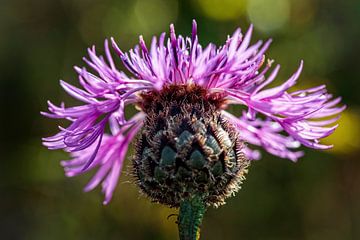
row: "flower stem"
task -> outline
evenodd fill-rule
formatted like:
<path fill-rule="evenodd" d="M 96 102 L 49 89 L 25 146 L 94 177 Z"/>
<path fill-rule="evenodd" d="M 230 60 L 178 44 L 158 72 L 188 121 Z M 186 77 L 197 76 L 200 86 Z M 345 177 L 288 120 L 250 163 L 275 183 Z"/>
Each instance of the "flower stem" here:
<path fill-rule="evenodd" d="M 204 213 L 205 213 L 206 209 L 204 202 L 202 197 L 196 195 L 184 200 L 180 203 L 180 207 L 178 220 L 178 224 L 179 234 L 180 240 L 200 240 L 200 227 Z"/>

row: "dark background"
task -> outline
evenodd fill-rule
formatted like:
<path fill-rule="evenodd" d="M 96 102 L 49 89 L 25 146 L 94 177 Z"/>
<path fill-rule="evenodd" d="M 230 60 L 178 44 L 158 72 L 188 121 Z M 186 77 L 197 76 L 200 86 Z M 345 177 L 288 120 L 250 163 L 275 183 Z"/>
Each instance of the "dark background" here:
<path fill-rule="evenodd" d="M 246 30 L 251 22 L 256 26 L 253 40 L 274 38 L 273 44 L 267 55 L 283 65 L 278 83 L 287 78 L 297 67 L 300 59 L 304 59 L 305 67 L 298 87 L 308 87 L 325 83 L 334 95 L 341 95 L 348 107 L 340 121 L 340 126 L 334 135 L 325 141 L 335 143 L 335 149 L 325 152 L 306 150 L 306 156 L 296 163 L 263 154 L 263 159 L 253 163 L 242 190 L 224 206 L 218 209 L 209 209 L 204 220 L 202 234 L 203 239 L 261 239 L 294 240 L 298 239 L 317 240 L 360 239 L 360 146 L 359 106 L 360 102 L 359 50 L 360 26 L 360 0 L 337 1 L 333 0 L 193 0 L 102 0 L 0 0 L 0 88 L 1 92 L 0 175 L 0 239 L 110 239 L 177 239 L 176 217 L 166 218 L 177 211 L 151 203 L 143 196 L 139 196 L 137 187 L 129 181 L 127 174 L 123 173 L 111 204 L 102 207 L 102 196 L 99 190 L 84 194 L 81 189 L 92 174 L 71 179 L 65 177 L 58 161 L 69 157 L 61 151 L 50 151 L 41 146 L 41 137 L 51 135 L 56 132 L 58 122 L 41 117 L 39 111 L 46 110 L 46 100 L 50 99 L 57 103 L 63 100 L 71 104 L 76 103 L 62 91 L 58 84 L 60 78 L 76 85 L 77 77 L 71 66 L 76 65 L 84 66 L 81 59 L 86 53 L 86 48 L 94 44 L 102 51 L 103 39 L 114 36 L 121 48 L 127 50 L 136 44 L 140 33 L 149 42 L 151 36 L 168 30 L 169 23 L 174 23 L 179 34 L 188 35 L 191 31 L 191 19 L 197 18 L 200 42 L 204 45 L 210 42 L 220 44 L 239 26 Z"/>

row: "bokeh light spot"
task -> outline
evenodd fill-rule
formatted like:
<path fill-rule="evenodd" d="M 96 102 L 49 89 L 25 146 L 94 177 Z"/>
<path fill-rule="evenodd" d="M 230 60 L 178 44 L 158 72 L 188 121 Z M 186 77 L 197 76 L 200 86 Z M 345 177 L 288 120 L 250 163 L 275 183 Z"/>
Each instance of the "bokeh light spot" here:
<path fill-rule="evenodd" d="M 274 0 L 270 1 L 266 0 L 249 0 L 247 10 L 250 20 L 255 26 L 257 28 L 261 31 L 266 32 L 270 32 L 281 28 L 288 22 L 290 13 L 290 4 L 288 0 Z"/>
<path fill-rule="evenodd" d="M 197 0 L 198 5 L 204 14 L 205 15 L 216 20 L 224 21 L 237 19 L 246 12 L 246 0 Z"/>
<path fill-rule="evenodd" d="M 135 5 L 135 15 L 141 27 L 142 34 L 157 32 L 163 30 L 165 26 L 168 26 L 170 22 L 175 22 L 177 18 L 178 14 L 178 2 L 175 0 L 138 0 Z"/>
<path fill-rule="evenodd" d="M 360 126 L 359 124 L 360 120 L 360 116 L 359 112 L 357 112 L 351 109 L 346 109 L 341 115 L 341 117 L 338 122 L 339 126 L 333 134 L 323 140 L 324 144 L 332 144 L 335 146 L 330 151 L 341 153 L 349 153 L 360 149 L 360 141 L 359 137 L 360 133 Z"/>

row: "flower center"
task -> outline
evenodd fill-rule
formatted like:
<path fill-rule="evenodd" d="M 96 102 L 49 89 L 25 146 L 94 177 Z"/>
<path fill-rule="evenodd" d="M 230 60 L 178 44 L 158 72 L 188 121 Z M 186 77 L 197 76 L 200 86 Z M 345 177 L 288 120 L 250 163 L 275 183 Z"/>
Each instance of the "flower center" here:
<path fill-rule="evenodd" d="M 171 104 L 173 108 L 169 110 L 174 114 L 180 112 L 174 108 L 179 108 L 185 104 L 202 104 L 204 109 L 202 110 L 207 111 L 211 108 L 217 110 L 224 109 L 226 106 L 226 101 L 223 94 L 218 92 L 212 93 L 209 92 L 204 88 L 198 85 L 192 84 L 188 84 L 184 85 L 169 85 L 165 86 L 159 91 L 154 90 L 149 92 L 144 93 L 140 94 L 141 100 L 138 105 L 145 113 L 154 112 L 160 112 L 166 110 Z"/>

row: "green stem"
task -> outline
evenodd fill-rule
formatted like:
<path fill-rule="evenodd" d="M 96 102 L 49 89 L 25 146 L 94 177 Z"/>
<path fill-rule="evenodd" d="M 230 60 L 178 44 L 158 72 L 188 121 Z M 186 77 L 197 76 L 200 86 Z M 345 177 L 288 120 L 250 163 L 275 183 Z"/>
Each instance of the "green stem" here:
<path fill-rule="evenodd" d="M 200 240 L 200 227 L 204 213 L 205 213 L 206 209 L 204 202 L 202 197 L 196 195 L 184 200 L 180 203 L 180 207 L 178 221 L 179 234 L 180 240 Z"/>

